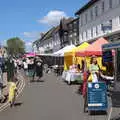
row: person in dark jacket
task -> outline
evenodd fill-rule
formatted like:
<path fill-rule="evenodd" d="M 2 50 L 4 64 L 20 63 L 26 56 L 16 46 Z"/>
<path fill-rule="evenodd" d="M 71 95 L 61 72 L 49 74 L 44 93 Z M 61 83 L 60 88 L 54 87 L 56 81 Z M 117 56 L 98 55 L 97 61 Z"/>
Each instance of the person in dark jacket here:
<path fill-rule="evenodd" d="M 14 78 L 15 69 L 14 62 L 12 57 L 9 57 L 7 61 L 7 76 L 8 82 L 12 81 Z"/>
<path fill-rule="evenodd" d="M 38 81 L 37 79 L 38 82 L 43 75 L 43 61 L 39 58 L 41 57 L 37 57 L 35 61 L 35 73 L 34 78 L 36 74 L 36 77 L 38 77 Z"/>

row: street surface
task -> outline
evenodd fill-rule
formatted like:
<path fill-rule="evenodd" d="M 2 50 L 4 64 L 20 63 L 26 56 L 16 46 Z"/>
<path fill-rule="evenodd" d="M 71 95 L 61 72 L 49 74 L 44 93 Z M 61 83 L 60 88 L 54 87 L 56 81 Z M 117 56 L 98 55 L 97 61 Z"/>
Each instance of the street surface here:
<path fill-rule="evenodd" d="M 30 83 L 26 78 L 26 86 L 23 91 L 22 95 L 20 95 L 16 102 L 16 107 L 12 108 L 12 109 L 9 107 L 0 113 L 0 119 L 3 120 L 107 120 L 107 115 L 88 115 L 88 113 L 83 113 L 83 99 L 81 95 L 77 94 L 77 91 L 78 85 L 72 85 L 70 86 L 68 85 L 64 82 L 51 73 L 46 75 L 42 78 L 43 82 L 34 82 Z"/>

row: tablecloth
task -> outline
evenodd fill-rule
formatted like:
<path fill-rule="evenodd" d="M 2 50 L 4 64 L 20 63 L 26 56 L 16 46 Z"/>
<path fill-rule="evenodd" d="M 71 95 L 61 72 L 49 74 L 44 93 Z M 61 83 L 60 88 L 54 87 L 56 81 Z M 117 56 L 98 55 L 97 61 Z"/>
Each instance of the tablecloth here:
<path fill-rule="evenodd" d="M 70 83 L 75 81 L 78 77 L 81 77 L 82 73 L 79 73 L 67 72 L 65 80 L 70 84 Z"/>

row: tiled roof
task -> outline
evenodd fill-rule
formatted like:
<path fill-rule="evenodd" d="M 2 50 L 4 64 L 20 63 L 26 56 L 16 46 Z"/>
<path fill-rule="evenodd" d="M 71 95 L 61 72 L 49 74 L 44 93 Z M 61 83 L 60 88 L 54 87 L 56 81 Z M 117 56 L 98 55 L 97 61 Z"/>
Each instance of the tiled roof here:
<path fill-rule="evenodd" d="M 55 27 L 52 28 L 45 34 L 44 35 L 41 39 L 41 40 L 45 40 L 53 36 L 52 35 L 52 34 L 55 29 Z"/>
<path fill-rule="evenodd" d="M 69 22 L 68 23 L 68 24 L 72 23 L 76 21 L 79 21 L 79 18 L 75 18 Z"/>
<path fill-rule="evenodd" d="M 100 0 L 90 0 L 88 3 L 78 10 L 75 14 L 75 15 L 79 15 L 80 14 L 90 7 L 95 3 L 99 1 Z"/>
<path fill-rule="evenodd" d="M 54 31 L 54 33 L 58 32 L 60 28 L 60 26 L 57 26 Z"/>

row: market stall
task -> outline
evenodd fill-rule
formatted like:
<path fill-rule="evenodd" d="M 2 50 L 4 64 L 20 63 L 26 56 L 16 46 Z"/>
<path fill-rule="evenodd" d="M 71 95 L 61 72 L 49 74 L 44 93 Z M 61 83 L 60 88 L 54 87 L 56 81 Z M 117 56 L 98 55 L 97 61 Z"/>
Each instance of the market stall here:
<path fill-rule="evenodd" d="M 114 42 L 112 43 L 111 43 L 103 45 L 103 60 L 108 67 L 106 68 L 108 69 L 106 74 L 113 77 L 113 83 L 112 83 L 113 85 L 111 90 L 110 91 L 112 103 L 112 105 L 109 112 L 108 119 L 109 120 L 120 120 L 120 42 Z"/>
<path fill-rule="evenodd" d="M 65 52 L 64 57 L 64 69 L 67 70 L 68 70 L 70 65 L 77 64 L 78 64 L 78 61 L 75 55 L 76 52 L 85 50 L 89 45 L 87 42 L 85 42 L 80 45 L 76 47 L 70 49 L 69 51 Z"/>
<path fill-rule="evenodd" d="M 85 50 L 77 51 L 75 55 L 77 56 L 75 57 L 84 57 L 86 61 L 87 65 L 87 67 L 89 67 L 90 61 L 91 56 L 94 56 L 92 55 L 97 56 L 97 60 L 100 68 L 103 69 L 105 69 L 102 64 L 102 45 L 106 44 L 109 42 L 107 40 L 103 38 L 100 38 L 98 39 L 86 48 Z"/>
<path fill-rule="evenodd" d="M 57 75 L 61 75 L 63 71 L 63 66 L 64 68 L 63 64 L 64 66 L 64 53 L 70 50 L 70 49 L 76 47 L 74 45 L 71 45 L 67 46 L 54 53 L 53 52 L 54 59 L 55 57 L 55 61 L 56 65 L 55 63 L 53 67 L 54 69 L 54 70 Z"/>
<path fill-rule="evenodd" d="M 80 63 L 77 63 L 77 60 L 75 56 L 75 52 L 78 51 L 83 50 L 89 46 L 90 45 L 86 42 L 84 42 L 84 43 L 77 47 L 72 48 L 72 49 L 64 54 L 64 71 L 62 77 L 68 84 L 72 84 L 70 83 L 74 82 L 79 78 L 81 81 L 82 77 L 82 71 L 80 72 L 81 71 L 77 72 L 76 70 L 70 70 L 70 67 L 76 65 Z M 75 69 L 74 67 L 73 69 Z"/>
<path fill-rule="evenodd" d="M 105 68 L 102 63 L 102 45 L 106 44 L 109 42 L 103 38 L 100 38 L 94 42 L 85 49 L 87 50 L 76 52 L 76 56 L 84 57 L 85 66 L 84 70 L 85 70 L 83 74 L 84 74 L 83 78 L 86 78 L 83 80 L 83 84 L 81 89 L 84 97 L 84 111 L 86 111 L 86 107 L 88 107 L 89 110 L 95 108 L 97 108 L 94 110 L 98 110 L 100 107 L 96 105 L 102 105 L 102 103 L 100 104 L 95 103 L 95 101 L 94 96 L 91 102 L 91 96 L 89 96 L 97 93 L 90 94 L 88 93 L 93 93 L 88 90 L 91 90 L 92 91 L 92 88 L 97 90 L 99 88 L 94 88 L 94 87 L 93 83 L 97 83 L 94 85 L 99 86 L 98 73 L 99 71 L 99 69 L 104 70 L 105 70 Z M 93 66 L 91 62 L 91 60 L 93 61 L 94 59 L 94 62 L 96 58 L 96 65 L 94 65 L 94 68 L 90 67 Z M 102 88 L 100 89 L 100 90 L 105 92 L 106 94 L 106 89 L 102 90 Z M 107 108 L 107 104 L 104 108 L 106 110 Z M 91 70 L 93 69 L 94 71 L 94 72 L 90 71 Z M 105 86 L 106 86 L 105 84 L 104 87 L 103 88 L 107 88 Z M 107 99 L 106 101 L 106 98 L 104 102 L 106 103 Z M 94 70 L 98 70 L 98 71 L 96 71 Z M 91 88 L 91 89 L 87 89 L 90 88 Z M 106 83 L 102 83 L 104 84 Z M 102 110 L 102 107 L 101 108 Z"/>

